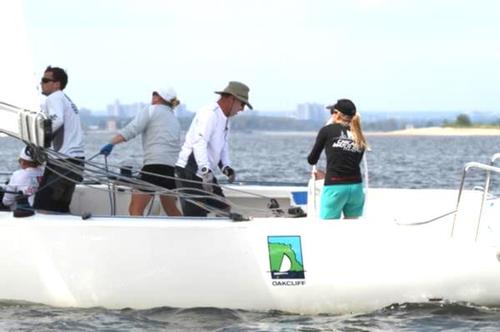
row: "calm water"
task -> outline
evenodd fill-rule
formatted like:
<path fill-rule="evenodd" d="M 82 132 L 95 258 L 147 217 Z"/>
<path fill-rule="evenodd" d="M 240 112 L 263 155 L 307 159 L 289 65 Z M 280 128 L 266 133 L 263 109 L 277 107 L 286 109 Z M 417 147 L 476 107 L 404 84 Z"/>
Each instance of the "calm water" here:
<path fill-rule="evenodd" d="M 464 163 L 471 161 L 489 163 L 489 158 L 495 153 L 500 152 L 500 137 L 407 137 L 369 136 L 368 140 L 372 151 L 367 154 L 370 187 L 418 188 L 458 188 Z M 315 133 L 266 133 L 257 132 L 251 133 L 232 133 L 231 142 L 231 159 L 237 174 L 237 181 L 247 182 L 306 183 L 309 177 L 311 168 L 307 163 L 306 158 L 314 142 Z M 109 164 L 120 165 L 131 165 L 140 169 L 142 160 L 142 146 L 139 138 L 126 143 L 118 145 L 108 159 Z M 0 171 L 16 170 L 17 164 L 17 155 L 22 145 L 16 140 L 9 138 L 0 138 L 0 142 L 3 148 L 0 152 L 0 156 L 4 162 L 0 167 Z M 93 157 L 112 135 L 108 133 L 88 133 L 86 139 L 86 148 L 87 158 Z M 472 171 L 471 176 L 475 184 L 482 184 L 483 175 Z M 103 162 L 103 156 L 98 156 L 94 161 Z M 320 160 L 320 165 L 324 165 L 324 160 Z"/>
<path fill-rule="evenodd" d="M 500 324 L 500 308 L 477 307 L 471 304 L 454 303 L 397 304 L 368 313 L 345 315 L 293 315 L 281 312 L 255 312 L 210 308 L 197 308 L 183 309 L 162 307 L 145 310 L 108 310 L 100 308 L 83 309 L 77 308 L 57 308 L 31 303 L 7 301 L 0 301 L 0 331 L 232 331 L 473 331 L 498 331 Z M 396 137 L 368 136 L 372 151 L 368 153 L 369 184 L 374 187 L 419 188 L 458 188 L 464 163 L 471 161 L 488 162 L 492 154 L 500 151 L 500 137 Z M 277 134 L 257 133 L 233 133 L 231 144 L 231 156 L 239 181 L 306 183 L 311 170 L 305 159 L 314 141 L 315 133 L 295 133 Z M 116 147 L 109 159 L 111 164 L 140 166 L 142 154 L 139 139 Z M 15 170 L 16 160 L 21 144 L 9 138 L 0 138 L 1 149 L 0 156 L 4 162 L 0 171 Z M 103 133 L 87 134 L 87 157 L 93 156 L 112 135 Z M 474 173 L 468 186 L 482 185 L 483 175 Z M 95 159 L 102 161 L 102 156 Z"/>

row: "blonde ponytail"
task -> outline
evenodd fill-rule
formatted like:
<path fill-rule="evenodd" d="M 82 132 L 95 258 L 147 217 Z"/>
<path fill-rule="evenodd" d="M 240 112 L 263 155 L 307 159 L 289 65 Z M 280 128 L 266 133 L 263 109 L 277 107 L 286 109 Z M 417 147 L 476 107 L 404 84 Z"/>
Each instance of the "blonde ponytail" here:
<path fill-rule="evenodd" d="M 357 113 L 352 117 L 350 125 L 351 127 L 351 131 L 353 135 L 353 139 L 356 145 L 361 149 L 365 149 L 369 146 L 368 145 L 362 131 L 361 123 L 361 119 L 359 113 Z"/>
<path fill-rule="evenodd" d="M 171 106 L 169 107 L 174 108 L 180 104 L 180 101 L 175 97 L 170 100 L 166 102 L 168 106 Z"/>

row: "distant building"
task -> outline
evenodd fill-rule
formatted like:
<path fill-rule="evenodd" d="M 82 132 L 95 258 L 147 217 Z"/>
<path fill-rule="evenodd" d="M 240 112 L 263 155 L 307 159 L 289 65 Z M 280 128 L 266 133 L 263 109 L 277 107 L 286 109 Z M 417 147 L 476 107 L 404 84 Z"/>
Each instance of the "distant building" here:
<path fill-rule="evenodd" d="M 126 118 L 131 118 L 135 116 L 137 112 L 145 108 L 148 104 L 141 103 L 123 104 L 122 105 L 118 99 L 112 104 L 107 106 L 107 111 L 108 117 L 113 118 L 113 117 L 121 119 Z"/>
<path fill-rule="evenodd" d="M 296 113 L 295 114 L 295 118 L 299 120 L 310 120 L 316 122 L 325 122 L 328 117 L 328 113 L 324 105 L 316 103 L 302 103 L 297 105 Z"/>
<path fill-rule="evenodd" d="M 246 111 L 241 115 L 255 116 L 270 117 L 279 117 L 292 118 L 296 118 L 296 111 L 294 110 L 282 110 L 278 111 L 274 110 L 264 110 L 256 111 L 258 110 L 254 110 L 250 111 Z"/>

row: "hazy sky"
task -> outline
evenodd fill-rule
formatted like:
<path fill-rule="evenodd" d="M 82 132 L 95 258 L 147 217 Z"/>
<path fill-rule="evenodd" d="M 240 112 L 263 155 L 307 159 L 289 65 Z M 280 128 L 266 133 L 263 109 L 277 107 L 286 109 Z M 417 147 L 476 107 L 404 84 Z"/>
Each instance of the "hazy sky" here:
<path fill-rule="evenodd" d="M 189 109 L 193 110 L 216 99 L 213 91 L 224 88 L 229 80 L 239 80 L 250 86 L 250 101 L 257 110 L 294 110 L 297 103 L 312 102 L 327 104 L 341 97 L 351 98 L 361 110 L 419 110 L 500 111 L 500 0 L 215 0 L 24 0 L 24 7 L 35 67 L 40 76 L 47 64 L 66 68 L 70 77 L 67 92 L 79 107 L 102 110 L 116 99 L 124 103 L 140 101 L 149 103 L 151 90 L 156 87 L 173 86 Z"/>

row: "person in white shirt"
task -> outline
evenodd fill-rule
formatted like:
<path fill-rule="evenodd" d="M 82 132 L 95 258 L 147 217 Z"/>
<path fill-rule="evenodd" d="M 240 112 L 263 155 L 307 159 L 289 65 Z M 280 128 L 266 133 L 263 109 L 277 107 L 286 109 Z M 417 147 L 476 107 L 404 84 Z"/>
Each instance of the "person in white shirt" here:
<path fill-rule="evenodd" d="M 15 210 L 16 204 L 17 193 L 22 192 L 28 199 L 30 206 L 33 206 L 34 198 L 36 192 L 39 186 L 43 172 L 43 167 L 37 162 L 32 159 L 31 147 L 26 146 L 20 151 L 19 160 L 20 169 L 13 172 L 8 184 L 4 189 L 5 193 L 1 202 L 6 206 L 8 206 L 11 210 Z"/>
<path fill-rule="evenodd" d="M 241 82 L 231 81 L 223 91 L 216 91 L 220 96 L 217 102 L 200 109 L 193 119 L 180 152 L 176 165 L 177 186 L 181 192 L 193 195 L 203 195 L 208 196 L 210 192 L 224 199 L 224 195 L 214 176 L 214 172 L 218 167 L 231 183 L 235 178 L 235 172 L 231 166 L 229 155 L 228 140 L 230 128 L 229 118 L 244 110 L 245 105 L 253 109 L 249 101 L 249 88 Z M 184 199 L 180 199 L 184 216 L 206 216 L 208 211 Z M 201 199 L 191 198 L 216 209 L 229 211 L 229 206 L 221 200 L 207 198 Z M 201 190 L 206 191 L 204 195 Z M 184 179 L 189 181 L 181 181 Z"/>
<path fill-rule="evenodd" d="M 180 103 L 173 88 L 155 90 L 153 91 L 151 105 L 146 109 L 138 113 L 132 121 L 116 135 L 112 138 L 110 143 L 102 147 L 100 153 L 106 156 L 110 155 L 114 145 L 128 141 L 141 134 L 144 153 L 144 165 L 139 179 L 171 190 L 176 188 L 174 176 L 174 166 L 180 150 L 181 134 L 180 124 L 174 114 L 174 108 Z M 129 209 L 129 215 L 142 216 L 146 207 L 153 196 L 148 190 L 133 191 Z M 176 197 L 161 195 L 160 200 L 167 216 L 180 216 L 181 214 L 176 205 Z"/>
<path fill-rule="evenodd" d="M 84 162 L 84 155 L 83 132 L 78 109 L 68 96 L 63 91 L 68 83 L 68 76 L 62 68 L 47 66 L 41 81 L 42 94 L 47 96 L 41 110 L 52 120 L 52 149 L 59 154 L 55 157 L 59 163 L 73 163 L 72 168 L 79 167 L 81 168 Z M 46 165 L 39 191 L 35 197 L 34 208 L 42 210 L 66 213 L 70 212 L 69 208 L 76 184 L 82 181 L 81 174 L 55 164 L 49 159 Z"/>

